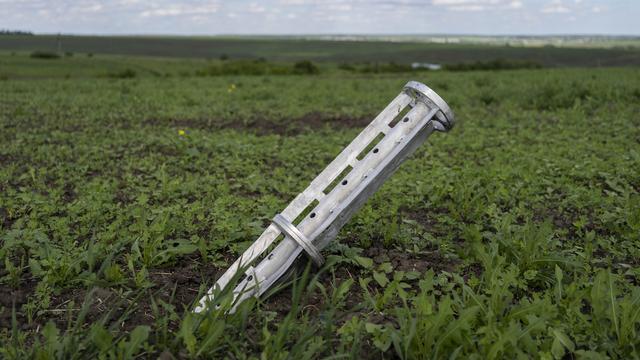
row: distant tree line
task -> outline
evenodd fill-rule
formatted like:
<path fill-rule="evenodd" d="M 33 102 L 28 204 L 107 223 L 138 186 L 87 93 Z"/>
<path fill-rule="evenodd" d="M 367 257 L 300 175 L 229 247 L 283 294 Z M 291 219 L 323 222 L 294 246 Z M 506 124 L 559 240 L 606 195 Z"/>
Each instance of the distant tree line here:
<path fill-rule="evenodd" d="M 465 71 L 488 70 L 492 71 L 499 70 L 533 69 L 538 69 L 544 67 L 541 63 L 529 60 L 509 59 L 493 59 L 495 60 L 469 62 L 450 64 L 444 64 L 443 69 L 451 71 Z"/>
<path fill-rule="evenodd" d="M 291 64 L 270 62 L 263 58 L 252 60 L 230 60 L 224 57 L 221 62 L 211 65 L 203 69 L 195 71 L 197 76 L 211 76 L 234 75 L 312 75 L 320 73 L 319 66 L 308 60 L 302 60 Z"/>
<path fill-rule="evenodd" d="M 0 35 L 27 35 L 32 36 L 34 35 L 33 32 L 29 31 L 15 30 L 4 29 L 0 29 Z"/>
<path fill-rule="evenodd" d="M 534 69 L 543 68 L 542 64 L 535 61 L 514 59 L 493 59 L 495 60 L 455 63 L 445 64 L 440 67 L 444 70 L 453 71 L 467 71 L 486 70 L 491 71 L 525 69 Z M 413 66 L 409 64 L 400 64 L 392 62 L 386 63 L 381 63 L 375 62 L 373 63 L 343 63 L 338 65 L 338 69 L 359 73 L 406 73 L 416 71 L 431 71 L 427 68 Z M 439 64 L 431 64 L 437 66 Z"/>

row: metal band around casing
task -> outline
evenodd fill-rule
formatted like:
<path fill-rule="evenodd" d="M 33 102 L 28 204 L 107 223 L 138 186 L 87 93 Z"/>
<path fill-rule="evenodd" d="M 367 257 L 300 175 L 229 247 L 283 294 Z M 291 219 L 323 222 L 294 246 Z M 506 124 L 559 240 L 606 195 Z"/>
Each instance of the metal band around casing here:
<path fill-rule="evenodd" d="M 288 236 L 299 244 L 308 254 L 317 265 L 320 266 L 324 263 L 324 259 L 320 252 L 304 234 L 283 216 L 281 214 L 277 214 L 273 219 L 272 222 L 282 231 L 285 236 Z"/>
<path fill-rule="evenodd" d="M 404 92 L 411 96 L 417 101 L 421 101 L 431 108 L 436 108 L 440 110 L 442 114 L 437 120 L 442 126 L 444 128 L 437 128 L 438 130 L 445 131 L 449 131 L 454 126 L 455 120 L 454 113 L 447 104 L 437 93 L 427 86 L 417 81 L 409 81 L 404 88 Z"/>

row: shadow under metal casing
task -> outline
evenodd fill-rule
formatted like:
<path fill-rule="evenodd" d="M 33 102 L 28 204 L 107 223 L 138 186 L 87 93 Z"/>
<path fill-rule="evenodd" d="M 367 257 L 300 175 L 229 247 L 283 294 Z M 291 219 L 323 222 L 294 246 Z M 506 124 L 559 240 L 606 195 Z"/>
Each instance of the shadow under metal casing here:
<path fill-rule="evenodd" d="M 232 312 L 241 301 L 253 296 L 259 296 L 272 286 L 291 266 L 300 253 L 304 251 L 319 265 L 323 260 L 320 250 L 336 237 L 339 231 L 377 189 L 396 171 L 400 164 L 418 148 L 434 131 L 449 131 L 454 123 L 454 114 L 444 100 L 431 89 L 422 83 L 411 81 L 363 131 L 279 214 L 275 216 L 272 222 L 259 237 L 229 268 L 201 300 L 194 311 L 198 313 L 206 310 L 215 293 L 227 287 L 233 278 L 242 277 L 233 290 Z M 281 234 L 285 237 L 265 257 L 264 254 Z M 296 225 L 291 222 L 305 212 L 309 213 Z M 262 260 L 254 268 L 253 263 L 262 256 Z M 339 179 L 335 187 L 329 186 Z M 317 205 L 309 209 L 317 201 Z"/>

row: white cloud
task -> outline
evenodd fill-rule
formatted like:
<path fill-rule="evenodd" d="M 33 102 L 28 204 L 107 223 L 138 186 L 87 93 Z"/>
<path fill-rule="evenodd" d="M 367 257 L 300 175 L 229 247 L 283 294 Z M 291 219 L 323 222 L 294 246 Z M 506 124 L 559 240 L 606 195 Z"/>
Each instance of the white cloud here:
<path fill-rule="evenodd" d="M 170 16 L 193 15 L 199 15 L 212 14 L 218 12 L 219 6 L 217 3 L 210 3 L 206 4 L 197 5 L 177 4 L 173 4 L 162 6 L 154 5 L 152 9 L 144 10 L 139 14 L 143 17 L 161 17 Z"/>
<path fill-rule="evenodd" d="M 432 0 L 432 5 L 446 8 L 447 10 L 456 11 L 476 11 L 507 9 L 518 9 L 523 7 L 523 2 L 519 0 Z"/>
<path fill-rule="evenodd" d="M 92 13 L 99 12 L 104 9 L 103 5 L 99 3 L 95 3 L 91 4 L 83 5 L 75 9 L 76 10 L 80 12 Z"/>
<path fill-rule="evenodd" d="M 566 7 L 561 5 L 548 5 L 550 6 L 545 6 L 541 11 L 541 12 L 546 13 L 566 13 L 570 12 L 569 8 Z"/>
<path fill-rule="evenodd" d="M 249 4 L 248 9 L 247 7 L 248 12 L 255 13 L 262 13 L 266 11 L 265 7 L 260 5 L 257 3 L 254 2 Z"/>
<path fill-rule="evenodd" d="M 540 11 L 543 13 L 555 14 L 564 13 L 569 13 L 570 9 L 566 6 L 563 4 L 561 0 L 553 0 L 542 8 Z"/>
<path fill-rule="evenodd" d="M 452 6 L 448 8 L 449 10 L 456 11 L 481 11 L 485 10 L 485 7 L 481 5 L 474 5 L 468 4 L 470 5 L 462 5 Z"/>
<path fill-rule="evenodd" d="M 352 7 L 350 4 L 342 3 L 340 4 L 330 4 L 326 7 L 330 10 L 335 11 L 349 11 L 353 8 Z"/>
<path fill-rule="evenodd" d="M 474 4 L 497 4 L 501 2 L 500 0 L 433 0 L 432 3 L 433 5 L 456 6 L 461 5 L 459 6 L 464 6 Z"/>
<path fill-rule="evenodd" d="M 510 2 L 507 7 L 511 9 L 518 9 L 523 7 L 523 2 L 518 0 L 515 0 Z"/>

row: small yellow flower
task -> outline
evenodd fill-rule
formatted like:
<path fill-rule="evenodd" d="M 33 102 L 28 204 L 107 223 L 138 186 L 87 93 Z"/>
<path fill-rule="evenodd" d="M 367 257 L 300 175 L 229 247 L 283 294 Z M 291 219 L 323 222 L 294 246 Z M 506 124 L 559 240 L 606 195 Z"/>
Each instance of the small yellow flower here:
<path fill-rule="evenodd" d="M 231 93 L 235 91 L 236 89 L 236 85 L 234 84 L 230 84 L 232 85 L 229 85 L 228 89 L 228 93 Z"/>
<path fill-rule="evenodd" d="M 186 134 L 185 130 L 181 129 L 178 130 L 178 135 L 181 136 L 185 136 Z"/>

